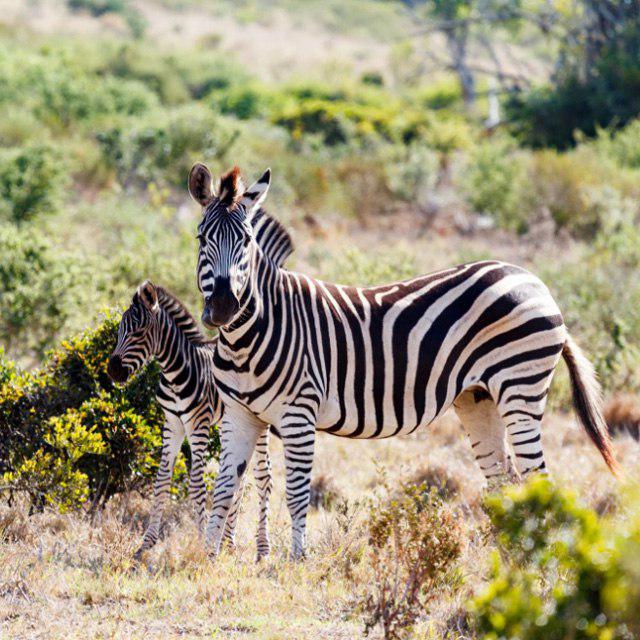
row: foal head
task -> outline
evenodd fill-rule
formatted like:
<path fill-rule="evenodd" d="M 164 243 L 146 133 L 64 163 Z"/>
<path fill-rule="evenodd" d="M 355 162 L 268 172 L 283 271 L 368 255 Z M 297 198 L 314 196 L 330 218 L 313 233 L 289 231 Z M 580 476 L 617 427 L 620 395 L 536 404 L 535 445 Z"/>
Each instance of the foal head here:
<path fill-rule="evenodd" d="M 116 382 L 124 382 L 142 366 L 148 362 L 154 355 L 156 338 L 154 330 L 156 325 L 160 308 L 156 287 L 150 281 L 145 281 L 138 288 L 128 309 L 124 312 L 118 328 L 118 341 L 109 361 L 107 369 L 109 376 Z"/>

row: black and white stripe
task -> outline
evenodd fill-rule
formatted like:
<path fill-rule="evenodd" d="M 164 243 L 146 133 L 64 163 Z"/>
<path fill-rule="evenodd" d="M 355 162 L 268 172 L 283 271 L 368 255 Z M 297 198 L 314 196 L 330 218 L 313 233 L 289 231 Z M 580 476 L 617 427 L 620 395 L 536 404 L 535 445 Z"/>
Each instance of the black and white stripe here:
<path fill-rule="evenodd" d="M 235 193 L 224 202 L 210 193 L 200 200 L 205 208 L 199 231 L 198 279 L 205 300 L 203 323 L 220 327 L 220 340 L 215 359 L 215 377 L 227 409 L 223 422 L 225 461 L 229 471 L 247 460 L 267 424 L 278 425 L 285 449 L 287 496 L 293 527 L 292 554 L 299 557 L 304 551 L 305 524 L 316 429 L 351 438 L 382 438 L 414 432 L 454 406 L 471 439 L 478 463 L 488 479 L 509 474 L 508 440 L 519 475 L 545 470 L 540 428 L 551 379 L 561 354 L 569 365 L 578 412 L 587 431 L 611 466 L 613 460 L 601 411 L 598 386 L 589 363 L 570 338 L 557 305 L 543 282 L 522 268 L 497 261 L 474 262 L 388 285 L 362 288 L 327 283 L 283 269 L 269 258 L 254 240 L 251 219 L 265 197 L 269 182 L 268 172 L 247 191 Z M 219 490 L 206 534 L 215 555 L 234 487 L 229 484 L 226 491 Z M 274 226 L 271 231 L 285 244 L 286 231 Z M 208 171 L 200 165 L 191 171 L 199 174 Z"/>
<path fill-rule="evenodd" d="M 117 345 L 109 362 L 108 372 L 115 381 L 122 382 L 154 357 L 161 367 L 161 377 L 156 397 L 166 417 L 162 433 L 162 455 L 154 486 L 154 501 L 149 523 L 141 546 L 136 553 L 136 558 L 158 541 L 162 514 L 168 498 L 175 461 L 186 436 L 191 450 L 191 462 L 189 492 L 199 529 L 203 533 L 206 520 L 206 488 L 204 478 L 205 455 L 212 425 L 220 423 L 223 407 L 213 376 L 213 360 L 217 339 L 206 340 L 192 316 L 177 298 L 165 290 L 147 281 L 141 285 L 133 297 L 130 307 L 124 312 L 119 327 Z M 268 517 L 268 503 L 272 485 L 268 447 L 268 430 L 258 440 L 254 474 L 260 501 L 260 510 L 257 543 L 258 559 L 269 554 Z M 242 491 L 239 491 L 226 521 L 225 538 L 233 547 L 237 514 Z"/>

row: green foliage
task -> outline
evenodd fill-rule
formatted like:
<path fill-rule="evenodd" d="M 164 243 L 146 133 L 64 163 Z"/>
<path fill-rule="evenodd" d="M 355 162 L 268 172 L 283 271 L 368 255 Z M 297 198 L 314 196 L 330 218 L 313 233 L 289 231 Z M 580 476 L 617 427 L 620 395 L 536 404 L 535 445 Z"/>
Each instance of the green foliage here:
<path fill-rule="evenodd" d="M 640 353 L 636 336 L 640 335 L 640 317 L 637 312 L 640 304 L 640 284 L 635 276 L 640 265 L 640 237 L 635 220 L 634 206 L 631 202 L 629 210 L 618 210 L 596 237 L 593 248 L 581 255 L 574 263 L 558 266 L 542 263 L 538 271 L 543 281 L 548 282 L 554 297 L 562 302 L 562 311 L 566 323 L 588 351 L 595 365 L 606 392 L 623 389 L 637 391 L 640 387 L 639 365 Z"/>
<path fill-rule="evenodd" d="M 640 546 L 640 519 L 636 516 L 614 533 L 607 521 L 599 518 L 595 512 L 580 505 L 573 494 L 555 487 L 545 478 L 535 478 L 525 485 L 506 489 L 502 494 L 488 497 L 484 503 L 498 536 L 503 556 L 495 555 L 491 583 L 474 603 L 479 630 L 487 640 L 559 640 L 572 639 L 625 640 L 635 637 L 639 631 L 637 611 L 640 606 L 640 565 L 638 561 Z"/>
<path fill-rule="evenodd" d="M 4 150 L 0 152 L 0 217 L 19 224 L 32 219 L 42 214 L 54 213 L 60 203 L 62 194 L 67 184 L 68 178 L 62 158 L 50 145 L 33 143 L 24 147 Z"/>
<path fill-rule="evenodd" d="M 525 232 L 530 212 L 522 196 L 525 186 L 527 167 L 521 155 L 517 154 L 509 140 L 491 140 L 476 147 L 470 154 L 468 169 L 465 173 L 464 182 L 468 200 L 474 210 L 491 215 L 496 221 L 498 226 L 518 232 Z"/>
<path fill-rule="evenodd" d="M 124 12 L 127 5 L 126 0 L 68 0 L 69 7 L 73 9 L 82 9 L 88 11 L 95 16 L 99 16 L 109 12 L 118 13 Z"/>
<path fill-rule="evenodd" d="M 393 252 L 376 255 L 366 253 L 354 247 L 341 251 L 337 255 L 330 253 L 326 255 L 320 251 L 313 255 L 312 259 L 319 263 L 319 269 L 326 280 L 348 285 L 378 285 L 408 278 L 416 274 L 415 260 L 413 256 L 401 246 L 397 246 Z"/>
<path fill-rule="evenodd" d="M 325 144 L 332 146 L 347 143 L 353 140 L 363 141 L 372 137 L 379 137 L 392 141 L 394 134 L 392 121 L 393 113 L 391 109 L 353 103 L 349 101 L 336 101 L 321 99 L 308 99 L 286 107 L 273 117 L 273 122 L 289 130 L 295 139 L 305 134 L 319 134 Z"/>
<path fill-rule="evenodd" d="M 628 124 L 625 128 L 615 131 L 611 130 L 600 130 L 594 146 L 602 155 L 612 158 L 621 166 L 640 169 L 640 120 L 634 120 Z"/>
<path fill-rule="evenodd" d="M 0 308 L 0 339 L 10 350 L 20 344 L 23 356 L 32 349 L 39 355 L 51 342 L 52 336 L 65 325 L 79 301 L 85 273 L 72 257 L 57 254 L 53 251 L 50 243 L 29 229 L 19 229 L 12 225 L 0 225 L 0 297 L 2 301 Z"/>
<path fill-rule="evenodd" d="M 119 182 L 127 187 L 137 184 L 145 184 L 163 177 L 171 184 L 183 184 L 195 157 L 216 158 L 224 155 L 238 134 L 234 126 L 211 112 L 194 105 L 176 109 L 169 112 L 159 111 L 139 119 L 127 119 L 98 132 L 97 138 L 102 148 L 105 163 L 109 163 L 114 168 Z"/>
<path fill-rule="evenodd" d="M 563 17 L 561 23 L 567 31 L 567 37 L 560 42 L 560 53 L 552 85 L 535 88 L 526 94 L 513 96 L 507 105 L 507 115 L 514 131 L 524 144 L 535 147 L 553 147 L 564 150 L 576 143 L 576 131 L 593 137 L 601 127 L 621 126 L 640 115 L 640 77 L 637 62 L 640 56 L 640 18 L 636 2 L 605 4 L 573 3 L 569 16 Z"/>
<path fill-rule="evenodd" d="M 455 517 L 435 492 L 427 492 L 425 485 L 406 484 L 402 486 L 398 494 L 387 501 L 372 506 L 369 515 L 369 529 L 370 563 L 372 576 L 359 603 L 365 614 L 365 630 L 367 634 L 379 623 L 382 627 L 385 639 L 406 637 L 417 618 L 422 615 L 439 587 L 444 584 L 461 552 L 461 533 Z"/>
<path fill-rule="evenodd" d="M 146 27 L 146 23 L 138 11 L 133 8 L 128 0 L 67 0 L 67 4 L 71 9 L 88 11 L 92 15 L 96 17 L 109 13 L 114 13 L 122 15 L 129 26 L 134 37 L 141 37 Z"/>
<path fill-rule="evenodd" d="M 0 430 L 3 434 L 0 450 L 0 470 L 9 495 L 16 491 L 26 491 L 36 505 L 51 504 L 63 510 L 77 508 L 89 503 L 94 508 L 120 492 L 148 487 L 157 470 L 161 446 L 161 427 L 165 416 L 154 398 L 160 372 L 155 364 L 146 366 L 123 386 L 115 386 L 106 374 L 106 366 L 117 339 L 118 316 L 108 315 L 100 326 L 63 343 L 49 355 L 42 369 L 33 373 L 20 372 L 14 364 L 2 357 L 0 361 Z M 209 449 L 210 456 L 217 455 L 220 441 L 213 437 Z"/>

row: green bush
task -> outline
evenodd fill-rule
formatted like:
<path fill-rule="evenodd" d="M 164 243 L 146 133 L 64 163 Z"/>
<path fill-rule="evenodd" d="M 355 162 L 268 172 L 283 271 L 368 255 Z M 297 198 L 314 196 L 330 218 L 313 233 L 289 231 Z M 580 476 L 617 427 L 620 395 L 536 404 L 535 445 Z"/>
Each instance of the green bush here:
<path fill-rule="evenodd" d="M 594 511 L 580 505 L 573 494 L 553 486 L 546 478 L 535 478 L 525 485 L 506 489 L 502 494 L 485 499 L 486 509 L 497 532 L 502 555 L 496 554 L 490 584 L 474 603 L 479 631 L 486 640 L 589 640 L 631 640 L 640 632 L 638 613 L 640 606 L 640 519 L 637 515 L 624 523 L 612 523 L 598 517 Z"/>
<path fill-rule="evenodd" d="M 601 154 L 613 159 L 622 166 L 634 168 L 640 168 L 640 120 L 634 120 L 624 128 L 617 131 L 607 130 L 599 130 L 597 139 L 594 143 L 594 146 Z"/>
<path fill-rule="evenodd" d="M 108 13 L 113 13 L 120 14 L 126 21 L 129 26 L 134 37 L 138 38 L 142 36 L 146 27 L 146 23 L 139 12 L 126 0 L 67 0 L 67 3 L 70 8 L 76 10 L 86 10 L 94 16 L 98 17 Z"/>
<path fill-rule="evenodd" d="M 576 31 L 560 42 L 560 53 L 551 85 L 536 88 L 525 94 L 512 96 L 507 105 L 507 118 L 516 134 L 525 144 L 535 147 L 553 147 L 564 150 L 577 142 L 576 131 L 593 137 L 599 128 L 612 126 L 619 127 L 640 115 L 640 75 L 637 62 L 640 56 L 640 36 L 638 6 L 636 2 L 621 2 L 600 10 L 589 7 L 589 3 L 577 3 L 567 11 L 567 25 L 575 20 Z"/>
<path fill-rule="evenodd" d="M 518 232 L 526 231 L 530 215 L 529 204 L 523 198 L 527 169 L 526 159 L 516 152 L 510 141 L 493 139 L 477 146 L 471 153 L 463 180 L 467 199 L 475 211 L 486 213 L 494 218 L 498 226 Z"/>
<path fill-rule="evenodd" d="M 127 3 L 126 0 L 67 0 L 69 7 L 76 10 L 81 9 L 88 11 L 95 16 L 99 16 L 109 12 L 118 13 L 123 13 L 127 7 Z"/>
<path fill-rule="evenodd" d="M 240 119 L 245 120 L 253 118 L 264 118 L 268 116 L 274 102 L 272 94 L 265 88 L 253 83 L 229 86 L 226 90 L 215 90 L 210 94 L 211 104 L 214 110 L 220 111 L 221 113 L 234 115 Z"/>
<path fill-rule="evenodd" d="M 68 177 L 62 157 L 50 146 L 38 143 L 33 143 L 22 147 L 0 151 L 0 217 L 19 224 L 41 215 L 54 213 L 61 201 L 61 197 L 68 182 Z"/>
<path fill-rule="evenodd" d="M 379 138 L 387 140 L 394 140 L 393 111 L 388 108 L 354 103 L 350 101 L 345 101 L 311 98 L 286 106 L 273 116 L 273 122 L 288 129 L 294 138 L 298 138 L 305 134 L 319 134 L 325 144 L 330 146 Z"/>
<path fill-rule="evenodd" d="M 100 326 L 63 343 L 49 355 L 42 369 L 33 373 L 21 372 L 12 363 L 0 358 L 0 432 L 4 433 L 0 446 L 0 467 L 6 496 L 21 491 L 28 493 L 35 505 L 51 504 L 63 510 L 89 505 L 96 508 L 118 492 L 147 489 L 157 470 L 160 454 L 161 432 L 164 416 L 155 399 L 159 370 L 156 364 L 147 365 L 124 386 L 115 386 L 107 376 L 106 365 L 117 340 L 118 316 L 108 315 Z M 217 455 L 219 443 L 213 436 L 209 449 L 210 456 Z"/>
<path fill-rule="evenodd" d="M 32 351 L 39 355 L 50 345 L 56 334 L 75 312 L 81 298 L 82 287 L 87 284 L 83 267 L 72 257 L 55 253 L 49 242 L 30 229 L 19 229 L 12 225 L 0 225 L 0 300 L 0 340 L 10 351 L 17 351 L 19 346 L 23 357 Z"/>
<path fill-rule="evenodd" d="M 635 212 L 632 208 L 625 217 L 622 211 L 615 215 L 596 237 L 590 250 L 583 252 L 574 262 L 557 265 L 546 263 L 540 265 L 536 271 L 549 286 L 562 311 L 564 319 L 570 330 L 584 346 L 595 365 L 605 390 L 609 392 L 621 389 L 640 391 L 640 351 L 637 338 L 640 333 L 640 284 L 635 276 L 640 266 L 640 233 L 635 222 Z"/>
<path fill-rule="evenodd" d="M 150 182 L 164 181 L 170 184 L 182 186 L 195 157 L 217 158 L 224 155 L 237 136 L 237 130 L 233 124 L 195 104 L 169 111 L 157 111 L 141 118 L 121 120 L 116 124 L 106 127 L 97 133 L 97 138 L 101 146 L 105 163 L 110 164 L 115 170 L 117 178 L 123 186 L 145 185 Z"/>
<path fill-rule="evenodd" d="M 99 75 L 100 69 L 91 68 L 92 63 L 82 61 L 83 51 L 67 51 L 61 47 L 36 51 L 0 49 L 0 102 L 11 105 L 19 104 L 47 127 L 55 131 L 65 131 L 84 123 L 92 123 L 98 118 L 113 114 L 138 115 L 153 108 L 159 102 L 156 94 L 137 79 L 114 78 L 111 74 Z"/>

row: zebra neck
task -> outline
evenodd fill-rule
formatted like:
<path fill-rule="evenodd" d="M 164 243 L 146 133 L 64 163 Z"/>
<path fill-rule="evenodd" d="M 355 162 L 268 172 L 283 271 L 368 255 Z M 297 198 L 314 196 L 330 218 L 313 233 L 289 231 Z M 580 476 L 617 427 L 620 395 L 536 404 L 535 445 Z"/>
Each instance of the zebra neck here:
<path fill-rule="evenodd" d="M 177 326 L 167 312 L 161 311 L 161 320 L 158 329 L 156 358 L 162 370 L 164 377 L 170 384 L 179 382 L 190 371 L 193 361 L 196 356 L 196 348 Z"/>
<path fill-rule="evenodd" d="M 241 310 L 237 319 L 227 328 L 220 328 L 220 341 L 226 353 L 238 355 L 245 350 L 246 345 L 252 341 L 256 336 L 264 333 L 269 327 L 271 320 L 269 309 L 273 299 L 278 299 L 278 290 L 282 286 L 284 278 L 284 270 L 264 255 L 261 249 L 255 252 L 249 281 L 240 299 L 240 306 Z"/>

